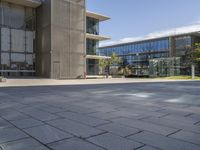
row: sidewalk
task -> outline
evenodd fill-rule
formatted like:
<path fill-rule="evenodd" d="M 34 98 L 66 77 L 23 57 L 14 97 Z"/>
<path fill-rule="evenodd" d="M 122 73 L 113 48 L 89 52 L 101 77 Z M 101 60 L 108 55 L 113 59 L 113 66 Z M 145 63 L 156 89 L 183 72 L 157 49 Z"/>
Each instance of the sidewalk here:
<path fill-rule="evenodd" d="M 160 79 L 149 79 L 131 78 L 119 78 L 101 79 L 83 79 L 65 80 L 64 80 L 46 79 L 42 78 L 34 78 L 30 79 L 7 79 L 7 81 L 5 82 L 0 83 L 0 87 L 10 87 L 27 86 L 46 86 L 63 85 L 76 85 L 93 84 L 108 84 L 125 83 L 136 83 L 149 82 L 147 83 L 156 82 L 172 82 L 189 81 L 194 81 L 192 80 L 184 80 Z"/>

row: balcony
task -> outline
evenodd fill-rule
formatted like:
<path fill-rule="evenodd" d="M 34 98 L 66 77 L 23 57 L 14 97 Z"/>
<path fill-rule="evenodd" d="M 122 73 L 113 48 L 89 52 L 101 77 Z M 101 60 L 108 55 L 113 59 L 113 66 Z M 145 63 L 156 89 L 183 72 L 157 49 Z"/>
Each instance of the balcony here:
<path fill-rule="evenodd" d="M 87 11 L 86 14 L 86 16 L 92 18 L 96 19 L 100 21 L 105 21 L 110 19 L 110 17 L 99 14 L 93 12 Z"/>
<path fill-rule="evenodd" d="M 39 0 L 4 0 L 10 3 L 13 3 L 21 5 L 30 7 L 35 8 L 41 5 L 43 3 Z"/>

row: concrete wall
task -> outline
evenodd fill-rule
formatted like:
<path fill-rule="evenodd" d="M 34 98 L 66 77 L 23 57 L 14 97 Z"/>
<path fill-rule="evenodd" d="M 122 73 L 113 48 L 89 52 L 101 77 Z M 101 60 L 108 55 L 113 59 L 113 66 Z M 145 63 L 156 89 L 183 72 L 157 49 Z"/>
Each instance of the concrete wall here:
<path fill-rule="evenodd" d="M 51 76 L 54 78 L 58 78 L 57 75 L 61 78 L 76 78 L 81 75 L 84 75 L 85 65 L 84 57 L 85 53 L 85 4 L 84 0 L 74 1 L 75 0 L 70 1 L 62 0 L 56 0 L 52 1 L 52 63 L 52 72 Z M 60 69 L 59 74 L 55 73 Z M 61 68 L 57 69 L 54 67 L 57 67 L 60 66 L 60 67 Z"/>
<path fill-rule="evenodd" d="M 39 76 L 50 78 L 51 66 L 51 0 L 45 0 L 41 6 L 37 8 L 36 13 L 36 18 L 37 22 L 36 29 L 36 75 Z"/>
<path fill-rule="evenodd" d="M 57 79 L 61 79 L 76 78 L 79 76 L 83 76 L 85 71 L 85 0 L 45 0 L 43 4 L 39 7 L 37 12 L 38 16 L 37 22 L 38 26 L 37 35 L 38 33 L 38 49 L 37 62 L 38 74 L 43 76 Z"/>

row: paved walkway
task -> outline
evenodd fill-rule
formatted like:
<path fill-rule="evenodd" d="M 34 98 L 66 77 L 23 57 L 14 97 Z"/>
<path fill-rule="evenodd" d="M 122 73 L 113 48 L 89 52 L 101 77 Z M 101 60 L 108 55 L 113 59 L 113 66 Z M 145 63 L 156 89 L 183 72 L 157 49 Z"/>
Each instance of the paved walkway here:
<path fill-rule="evenodd" d="M 135 149 L 140 150 L 200 150 L 200 82 L 172 82 L 156 83 L 152 82 L 146 83 L 138 83 L 133 83 L 103 84 L 73 85 L 41 86 L 29 87 L 16 87 L 0 88 L 0 149 L 7 150 L 103 150 L 131 150 Z"/>
<path fill-rule="evenodd" d="M 0 82 L 0 87 L 11 87 L 28 86 L 46 86 L 63 85 L 80 85 L 102 84 L 106 84 L 111 83 L 109 84 L 124 83 L 133 83 L 154 82 L 172 82 L 189 81 L 193 81 L 191 80 L 176 80 L 170 79 L 172 80 L 166 79 L 161 79 L 157 78 L 153 79 L 143 78 L 145 79 L 137 78 L 118 78 L 100 79 L 86 79 L 66 80 L 59 80 L 40 78 L 30 78 L 25 79 L 7 79 L 7 81 L 5 82 Z"/>

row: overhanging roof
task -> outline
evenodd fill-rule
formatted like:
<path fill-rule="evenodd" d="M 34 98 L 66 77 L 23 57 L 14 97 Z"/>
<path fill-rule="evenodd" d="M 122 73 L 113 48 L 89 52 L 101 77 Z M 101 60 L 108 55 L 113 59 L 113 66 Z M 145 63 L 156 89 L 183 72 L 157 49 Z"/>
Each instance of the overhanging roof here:
<path fill-rule="evenodd" d="M 41 1 L 39 0 L 3 0 L 11 3 L 13 3 L 21 5 L 30 7 L 35 8 L 41 5 Z"/>
<path fill-rule="evenodd" d="M 145 37 L 138 40 L 136 40 L 128 42 L 120 42 L 113 44 L 102 46 L 101 45 L 100 50 L 101 48 L 105 48 L 119 46 L 126 45 L 130 44 L 143 42 L 150 41 L 154 40 L 167 38 L 174 37 L 182 36 L 187 35 L 199 36 L 200 38 L 200 28 L 199 31 L 193 32 L 187 32 L 183 33 L 171 34 L 164 36 L 153 37 L 149 37 L 145 38 Z"/>
<path fill-rule="evenodd" d="M 110 20 L 108 19 L 110 19 L 110 17 L 100 14 L 88 11 L 86 13 L 87 18 L 88 17 L 94 18 L 100 21 Z"/>
<path fill-rule="evenodd" d="M 105 56 L 91 55 L 86 55 L 86 58 L 89 59 L 110 59 L 112 57 Z"/>
<path fill-rule="evenodd" d="M 97 35 L 86 33 L 86 38 L 97 40 L 99 41 L 108 40 L 111 38 L 109 37 L 99 35 Z"/>

